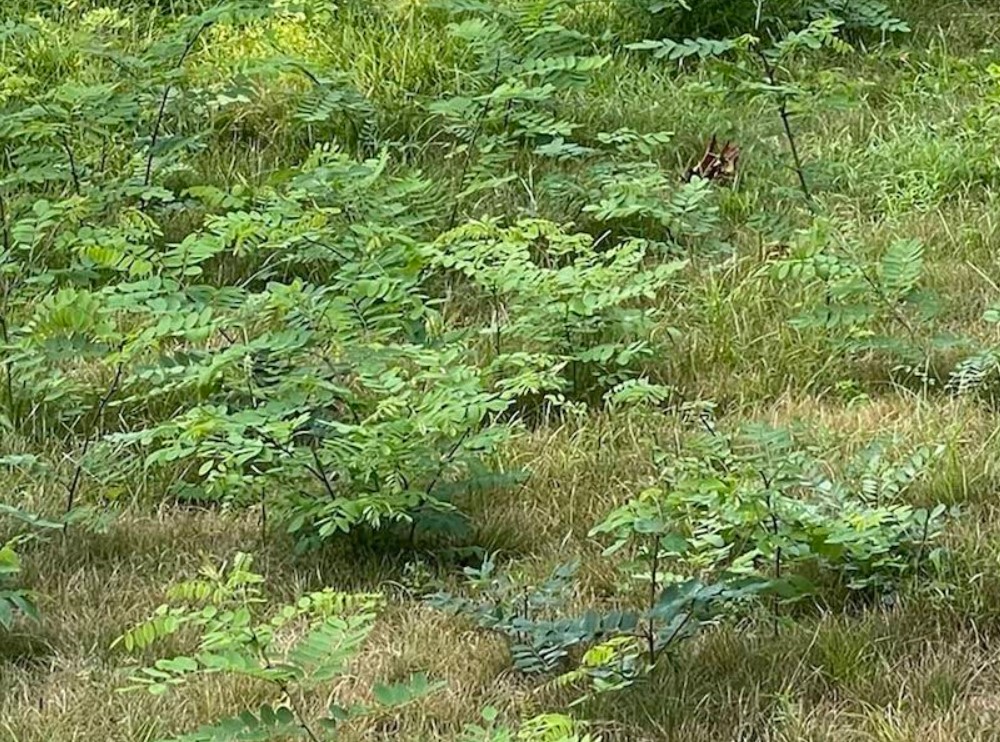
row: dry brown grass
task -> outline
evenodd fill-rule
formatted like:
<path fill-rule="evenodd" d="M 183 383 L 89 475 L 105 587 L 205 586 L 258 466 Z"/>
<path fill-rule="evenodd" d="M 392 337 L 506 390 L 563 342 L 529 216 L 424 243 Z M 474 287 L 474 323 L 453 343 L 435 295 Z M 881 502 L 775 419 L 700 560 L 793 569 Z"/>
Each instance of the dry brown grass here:
<path fill-rule="evenodd" d="M 937 487 L 967 492 L 970 512 L 950 533 L 958 553 L 950 596 L 918 593 L 894 608 L 851 614 L 805 614 L 773 640 L 766 631 L 726 629 L 705 635 L 656 673 L 649 683 L 584 707 L 583 711 L 613 740 L 861 740 L 994 739 L 1000 648 L 993 640 L 1000 602 L 1000 530 L 987 497 L 969 484 L 982 476 L 997 447 L 990 437 L 990 418 L 973 404 L 898 396 L 845 404 L 786 396 L 772 404 L 738 414 L 775 422 L 808 421 L 849 447 L 880 433 L 894 432 L 907 441 L 947 440 L 954 453 Z M 386 591 L 392 598 L 352 673 L 329 691 L 345 699 L 362 699 L 374 680 L 395 680 L 420 669 L 448 682 L 448 688 L 393 717 L 350 731 L 349 739 L 449 739 L 486 704 L 519 716 L 564 704 L 565 696 L 512 674 L 504 644 L 463 621 L 428 609 L 402 591 L 404 563 L 420 554 L 387 556 L 353 547 L 296 559 L 280 539 L 262 545 L 255 514 L 165 511 L 153 516 L 126 511 L 105 535 L 77 531 L 35 546 L 26 556 L 29 584 L 43 596 L 41 624 L 23 624 L 0 648 L 0 739 L 21 742 L 60 740 L 149 740 L 272 698 L 260 684 L 207 679 L 165 698 L 112 692 L 125 681 L 122 653 L 108 648 L 113 639 L 162 600 L 163 588 L 179 575 L 191 575 L 204 558 L 223 559 L 240 550 L 253 550 L 279 598 L 319 586 Z M 528 466 L 533 474 L 521 490 L 470 502 L 479 531 L 532 575 L 575 556 L 583 560 L 579 604 L 594 601 L 615 579 L 614 571 L 585 534 L 593 522 L 650 478 L 649 448 L 653 440 L 670 440 L 677 423 L 669 415 L 618 421 L 600 419 L 527 433 L 510 448 L 509 465 Z"/>

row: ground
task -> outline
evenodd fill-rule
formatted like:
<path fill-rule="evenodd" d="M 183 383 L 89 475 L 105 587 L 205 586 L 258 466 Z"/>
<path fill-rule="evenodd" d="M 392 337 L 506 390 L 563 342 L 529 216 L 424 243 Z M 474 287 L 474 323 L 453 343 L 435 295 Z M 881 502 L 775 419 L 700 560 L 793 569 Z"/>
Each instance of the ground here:
<path fill-rule="evenodd" d="M 877 740 L 886 742 L 1000 739 L 1000 509 L 996 500 L 1000 439 L 991 402 L 900 381 L 880 362 L 834 355 L 820 333 L 788 324 L 803 290 L 776 282 L 766 268 L 773 256 L 740 214 L 782 212 L 797 196 L 777 113 L 765 102 L 729 98 L 633 55 L 614 58 L 579 101 L 579 120 L 598 131 L 623 126 L 676 132 L 676 169 L 684 170 L 713 131 L 732 137 L 743 149 L 738 183 L 723 205 L 732 255 L 693 259 L 686 268 L 691 288 L 683 303 L 671 305 L 670 323 L 681 334 L 675 355 L 658 360 L 656 375 L 683 389 L 688 398 L 715 401 L 719 428 L 745 421 L 798 422 L 844 451 L 879 435 L 894 432 L 902 445 L 943 442 L 947 452 L 915 498 L 957 506 L 943 536 L 950 556 L 942 570 L 888 602 L 860 607 L 816 604 L 781 625 L 776 637 L 768 627 L 728 624 L 704 633 L 667 658 L 645 682 L 574 709 L 608 740 Z M 373 679 L 422 669 L 448 686 L 394 718 L 348 731 L 350 739 L 451 739 L 487 705 L 515 719 L 566 705 L 566 691 L 529 682 L 512 670 L 503 641 L 422 604 L 411 566 L 418 563 L 449 585 L 457 579 L 428 549 L 392 548 L 349 536 L 318 552 L 295 556 L 287 535 L 261 531 L 259 509 L 192 508 L 160 500 L 150 491 L 121 506 L 103 533 L 76 526 L 24 549 L 24 583 L 38 595 L 40 617 L 0 636 L 0 741 L 152 740 L 268 698 L 264 685 L 209 678 L 172 695 L 121 694 L 123 657 L 112 641 L 161 602 L 165 586 L 208 560 L 229 559 L 236 550 L 251 551 L 277 599 L 324 586 L 385 593 L 389 604 L 339 693 L 360 695 Z M 805 62 L 801 74 L 813 97 L 800 103 L 794 122 L 818 201 L 847 224 L 856 241 L 874 254 L 898 237 L 917 238 L 925 245 L 925 276 L 945 308 L 938 325 L 989 344 L 996 332 L 981 316 L 1000 296 L 999 156 L 995 147 L 1000 78 L 987 70 L 998 59 L 1000 10 L 986 2 L 923 3 L 910 0 L 897 9 L 913 30 L 860 53 Z M 471 543 L 506 555 L 519 570 L 540 575 L 559 562 L 581 559 L 580 604 L 617 579 L 588 530 L 613 507 L 646 485 L 655 472 L 651 444 L 670 439 L 681 422 L 672 415 L 639 416 L 603 410 L 524 428 L 500 452 L 501 465 L 531 472 L 524 485 L 470 498 L 463 506 L 474 526 Z M 348 21 L 318 54 L 341 59 L 367 93 L 386 100 L 408 88 L 439 86 L 449 51 L 417 21 L 374 30 Z M 266 110 L 247 114 L 255 151 L 217 153 L 220 179 L 256 178 L 289 147 Z M 26 510 L 58 512 L 63 492 L 0 471 L 0 481 Z M 38 451 L 38 438 L 11 432 L 0 441 L 2 454 Z M 97 498 L 101 483 L 87 480 L 81 496 Z M 418 126 L 401 112 L 395 124 L 402 132 Z M 81 443 L 67 442 L 68 458 Z"/>

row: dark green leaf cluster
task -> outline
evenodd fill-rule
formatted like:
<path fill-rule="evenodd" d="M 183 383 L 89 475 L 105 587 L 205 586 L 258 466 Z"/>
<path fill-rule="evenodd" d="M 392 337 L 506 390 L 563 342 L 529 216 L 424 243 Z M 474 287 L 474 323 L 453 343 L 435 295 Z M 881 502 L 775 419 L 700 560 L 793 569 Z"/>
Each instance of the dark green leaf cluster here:
<path fill-rule="evenodd" d="M 633 552 L 632 569 L 637 575 L 647 573 L 650 562 L 679 575 L 695 574 L 718 582 L 737 576 L 768 582 L 768 590 L 791 602 L 817 592 L 817 583 L 838 582 L 850 590 L 883 593 L 894 591 L 904 579 L 938 563 L 941 553 L 932 545 L 941 532 L 945 506 L 918 508 L 906 503 L 904 493 L 927 476 L 944 447 L 920 447 L 906 454 L 891 454 L 885 441 L 874 442 L 843 468 L 842 478 L 830 474 L 839 468 L 815 450 L 798 444 L 790 431 L 753 426 L 733 435 L 711 432 L 692 436 L 683 450 L 661 452 L 661 481 L 611 513 L 592 533 L 613 538 L 607 554 L 627 548 Z"/>
<path fill-rule="evenodd" d="M 568 604 L 576 588 L 574 577 L 578 564 L 569 564 L 558 567 L 541 583 L 534 585 L 514 579 L 510 573 L 498 570 L 494 561 L 488 558 L 479 569 L 466 568 L 470 597 L 441 592 L 428 597 L 429 604 L 441 610 L 471 618 L 482 628 L 501 634 L 508 639 L 513 667 L 529 675 L 547 674 L 566 669 L 574 659 L 583 659 L 580 668 L 562 676 L 560 682 L 575 682 L 585 677 L 608 690 L 630 684 L 650 669 L 664 650 L 671 650 L 712 621 L 720 605 L 747 595 L 755 589 L 750 581 L 708 585 L 696 579 L 682 580 L 656 587 L 649 605 L 642 609 L 593 608 L 577 613 L 570 612 Z"/>

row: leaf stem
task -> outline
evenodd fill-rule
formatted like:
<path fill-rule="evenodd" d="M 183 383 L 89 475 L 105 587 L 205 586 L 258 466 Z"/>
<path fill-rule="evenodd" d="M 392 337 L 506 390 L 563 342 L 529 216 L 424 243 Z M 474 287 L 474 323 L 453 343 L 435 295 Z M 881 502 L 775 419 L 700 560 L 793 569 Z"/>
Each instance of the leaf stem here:
<path fill-rule="evenodd" d="M 779 91 L 778 99 L 779 103 L 778 110 L 784 133 L 793 161 L 800 188 L 810 209 L 815 212 L 815 204 L 811 190 L 806 177 L 796 138 L 791 123 L 791 118 L 788 108 L 789 96 Z M 775 89 L 779 87 L 775 66 L 763 50 L 755 47 L 755 52 L 762 62 L 766 77 L 770 86 Z"/>
<path fill-rule="evenodd" d="M 73 508 L 81 481 L 85 457 L 94 439 L 101 419 L 108 404 L 120 385 L 124 368 L 124 362 L 119 359 L 113 379 L 107 390 L 100 400 L 96 408 L 93 423 L 88 431 L 70 483 L 67 487 L 67 496 L 65 508 L 65 515 L 69 515 Z M 68 526 L 68 521 L 64 525 L 64 531 Z"/>
<path fill-rule="evenodd" d="M 70 172 L 75 194 L 80 195 L 81 191 L 81 187 L 79 175 L 73 150 L 66 135 L 61 133 L 58 137 L 67 156 L 70 168 Z"/>
<path fill-rule="evenodd" d="M 167 82 L 162 93 L 156 117 L 150 135 L 150 141 L 145 168 L 143 183 L 145 187 L 149 186 L 151 181 L 154 155 L 169 95 L 172 89 L 172 83 Z M 201 34 L 212 25 L 214 21 L 205 21 L 197 30 L 188 41 L 183 50 L 174 69 L 180 70 Z"/>
<path fill-rule="evenodd" d="M 651 562 L 651 566 L 649 600 L 649 616 L 647 630 L 647 647 L 649 664 L 653 665 L 656 660 L 655 629 L 653 611 L 654 611 L 658 589 L 658 571 L 660 555 L 660 547 L 661 539 L 660 534 L 656 534 L 653 539 Z"/>
<path fill-rule="evenodd" d="M 461 189 L 464 183 L 476 143 L 492 104 L 492 96 L 498 84 L 501 61 L 501 55 L 498 49 L 489 93 L 476 119 L 466 152 L 459 178 L 459 188 Z M 459 205 L 459 199 L 456 196 L 448 224 L 448 232 L 454 227 L 457 220 Z"/>

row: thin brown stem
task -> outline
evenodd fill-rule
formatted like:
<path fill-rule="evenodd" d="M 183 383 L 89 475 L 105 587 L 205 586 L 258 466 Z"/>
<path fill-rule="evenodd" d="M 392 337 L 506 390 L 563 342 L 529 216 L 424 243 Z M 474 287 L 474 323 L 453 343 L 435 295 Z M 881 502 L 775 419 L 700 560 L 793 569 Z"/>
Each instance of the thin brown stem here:
<path fill-rule="evenodd" d="M 767 497 L 767 511 L 775 546 L 775 551 L 773 563 L 773 573 L 776 584 L 781 580 L 782 572 L 782 549 L 778 543 L 779 521 L 774 508 L 774 499 L 772 489 L 774 477 L 769 477 L 763 469 L 758 469 L 758 473 L 762 481 Z M 773 599 L 772 606 L 773 619 L 772 630 L 775 637 L 779 635 L 780 599 L 776 591 Z"/>
<path fill-rule="evenodd" d="M 492 95 L 496 88 L 498 82 L 501 62 L 501 56 L 498 50 L 489 93 L 477 117 L 468 145 L 459 178 L 459 188 L 463 188 L 468 168 L 471 162 L 476 143 L 492 104 Z M 459 199 L 455 198 L 452 211 L 449 219 L 448 230 L 453 228 L 457 220 L 459 205 Z"/>
<path fill-rule="evenodd" d="M 805 173 L 802 159 L 798 147 L 796 138 L 791 123 L 791 117 L 788 108 L 788 97 L 784 92 L 779 92 L 779 103 L 778 110 L 784 133 L 793 161 L 794 168 L 797 176 L 800 188 L 810 209 L 814 209 L 815 205 L 811 191 Z M 768 57 L 765 52 L 757 48 L 756 52 L 762 63 L 769 85 L 776 90 L 779 86 L 775 65 Z"/>
<path fill-rule="evenodd" d="M 647 629 L 647 647 L 649 664 L 653 665 L 656 660 L 656 636 L 653 612 L 655 608 L 658 589 L 658 571 L 660 555 L 660 535 L 656 534 L 653 539 L 651 562 L 650 589 L 649 594 L 649 617 Z"/>
<path fill-rule="evenodd" d="M 11 422 L 17 427 L 19 427 L 19 423 L 14 394 L 13 381 L 13 372 L 12 363 L 5 352 L 3 363 L 5 382 L 5 390 L 7 399 L 7 403 L 11 416 Z M 0 338 L 5 346 L 10 344 L 9 334 L 9 330 L 4 308 L 0 308 Z"/>
<path fill-rule="evenodd" d="M 301 710 L 294 701 L 287 680 L 277 677 L 272 679 L 286 699 L 298 725 L 312 742 L 321 742 L 320 738 L 313 732 Z M 250 627 L 250 631 L 260 661 L 266 670 L 273 670 L 274 666 L 259 638 L 255 629 Z"/>
<path fill-rule="evenodd" d="M 323 462 L 318 453 L 317 447 L 314 443 L 310 448 L 315 466 L 315 472 L 318 473 L 318 477 L 328 495 L 332 500 L 336 501 L 337 496 L 330 478 Z"/>
<path fill-rule="evenodd" d="M 686 612 L 683 620 L 661 646 L 663 647 L 667 647 L 679 636 L 681 631 L 686 627 L 694 612 L 692 609 Z"/>
<path fill-rule="evenodd" d="M 96 409 L 92 426 L 87 432 L 81 452 L 74 470 L 73 476 L 67 488 L 67 496 L 65 510 L 66 516 L 72 511 L 82 478 L 83 467 L 88 450 L 94 439 L 104 413 L 107 407 L 119 386 L 123 375 L 124 365 L 123 361 L 119 361 L 112 381 L 105 393 L 100 399 Z"/>
<path fill-rule="evenodd" d="M 440 461 L 436 472 L 425 490 L 425 494 L 429 498 L 436 487 L 446 467 L 451 461 L 470 433 L 472 428 L 465 430 L 459 438 L 451 447 L 444 457 Z M 411 548 L 415 545 L 415 537 L 417 522 L 416 516 L 411 520 L 408 538 Z"/>
<path fill-rule="evenodd" d="M 0 194 L 0 244 L 5 252 L 10 251 L 12 241 L 7 216 L 6 200 L 1 192 Z"/>
<path fill-rule="evenodd" d="M 144 176 L 143 185 L 148 187 L 151 181 L 154 155 L 155 149 L 158 142 L 161 127 L 169 95 L 172 89 L 172 83 L 168 82 L 165 86 L 160 101 L 156 117 L 151 131 Z M 207 21 L 200 26 L 185 46 L 174 69 L 179 71 L 201 34 L 212 25 L 213 21 Z"/>
<path fill-rule="evenodd" d="M 446 466 L 450 463 L 454 456 L 465 441 L 470 433 L 472 429 L 466 429 L 441 460 L 437 470 L 431 482 L 426 489 L 426 494 L 430 496 L 441 477 Z"/>
<path fill-rule="evenodd" d="M 776 582 L 780 582 L 782 575 L 782 550 L 780 545 L 775 547 L 774 564 L 774 574 Z M 775 638 L 779 633 L 780 609 L 780 603 L 779 596 L 775 594 L 773 606 L 773 634 Z M 773 535 L 776 540 L 779 531 L 779 527 L 777 518 L 772 510 L 771 517 Z"/>
<path fill-rule="evenodd" d="M 323 487 L 332 500 L 336 499 L 337 495 L 332 485 L 332 481 L 315 447 L 311 445 L 310 448 L 315 465 L 304 461 L 300 463 L 305 470 L 311 474 Z M 261 439 L 278 449 L 291 458 L 295 458 L 297 452 L 287 444 L 283 443 L 264 431 L 257 429 L 256 431 Z"/>
<path fill-rule="evenodd" d="M 921 540 L 914 562 L 914 579 L 917 579 L 920 567 L 923 560 L 928 538 L 931 515 L 930 509 L 925 512 L 925 521 L 923 525 Z"/>
<path fill-rule="evenodd" d="M 278 679 L 277 684 L 286 698 L 299 726 L 311 742 L 321 742 L 321 740 L 309 726 L 302 711 L 294 701 L 287 683 L 287 682 Z"/>
<path fill-rule="evenodd" d="M 260 523 L 260 536 L 261 544 L 265 545 L 267 541 L 267 514 L 266 491 L 262 486 L 260 493 L 261 514 Z"/>
<path fill-rule="evenodd" d="M 81 190 L 80 179 L 73 150 L 68 139 L 65 134 L 60 134 L 59 138 L 67 157 L 70 168 L 70 172 L 75 194 L 80 196 Z"/>
<path fill-rule="evenodd" d="M 867 269 L 859 263 L 859 268 L 863 278 L 876 293 L 889 309 L 892 314 L 894 319 L 898 323 L 904 328 L 910 337 L 911 341 L 916 342 L 916 330 L 905 316 L 888 296 L 880 284 L 872 277 Z"/>

